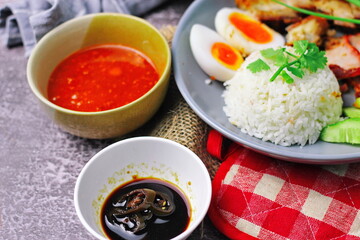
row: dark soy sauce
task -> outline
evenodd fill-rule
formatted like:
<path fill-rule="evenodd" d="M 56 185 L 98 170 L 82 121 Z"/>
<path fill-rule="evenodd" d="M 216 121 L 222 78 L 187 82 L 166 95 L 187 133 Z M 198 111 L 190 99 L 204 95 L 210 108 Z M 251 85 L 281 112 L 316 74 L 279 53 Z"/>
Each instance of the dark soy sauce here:
<path fill-rule="evenodd" d="M 136 179 L 124 185 L 120 186 L 116 189 L 106 198 L 101 211 L 101 225 L 108 238 L 115 240 L 119 239 L 134 240 L 152 239 L 161 240 L 168 240 L 176 236 L 185 231 L 189 224 L 190 220 L 190 205 L 183 193 L 170 183 L 158 179 L 150 178 L 143 178 L 139 179 Z M 119 199 L 130 192 L 137 189 L 145 189 L 144 188 L 163 193 L 170 197 L 176 209 L 169 216 L 158 216 L 154 214 L 148 221 L 147 219 L 145 228 L 135 233 L 128 229 L 130 228 L 132 223 L 128 224 L 123 217 L 121 218 L 114 216 L 114 209 L 118 204 Z"/>

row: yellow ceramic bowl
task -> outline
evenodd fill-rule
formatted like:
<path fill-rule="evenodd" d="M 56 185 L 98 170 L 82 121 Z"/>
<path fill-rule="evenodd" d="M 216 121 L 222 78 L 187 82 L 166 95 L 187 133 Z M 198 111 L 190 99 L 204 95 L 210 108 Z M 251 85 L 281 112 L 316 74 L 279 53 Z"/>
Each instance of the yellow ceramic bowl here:
<path fill-rule="evenodd" d="M 104 13 L 88 15 L 71 20 L 54 29 L 42 38 L 36 46 L 29 59 L 27 69 L 27 78 L 32 91 L 39 100 L 50 118 L 64 130 L 70 133 L 81 137 L 99 139 L 117 137 L 132 131 L 146 123 L 156 112 L 163 101 L 168 87 L 171 62 L 171 52 L 166 40 L 157 29 L 143 19 L 129 15 Z M 158 83 L 146 94 L 133 102 L 121 107 L 109 110 L 97 112 L 83 112 L 66 109 L 54 104 L 47 99 L 47 92 L 48 80 L 55 67 L 66 57 L 78 50 L 96 44 L 122 44 L 137 49 L 149 57 L 155 65 L 160 75 Z"/>

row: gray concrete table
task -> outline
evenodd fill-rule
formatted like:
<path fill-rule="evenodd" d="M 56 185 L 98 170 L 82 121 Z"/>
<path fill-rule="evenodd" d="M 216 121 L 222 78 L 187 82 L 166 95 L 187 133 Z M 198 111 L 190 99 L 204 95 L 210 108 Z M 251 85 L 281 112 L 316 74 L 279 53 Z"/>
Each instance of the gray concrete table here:
<path fill-rule="evenodd" d="M 73 194 L 76 178 L 87 161 L 96 153 L 117 140 L 89 140 L 73 136 L 62 131 L 48 119 L 41 110 L 38 103 L 27 84 L 26 75 L 26 61 L 23 47 L 8 49 L 1 45 L 0 50 L 0 239 L 78 239 L 94 239 L 81 224 L 75 212 L 73 201 Z M 184 12 L 191 2 L 190 0 L 170 1 L 144 17 L 159 28 L 166 24 L 176 25 Z M 195 231 L 189 239 L 227 239 L 211 226 L 210 220 L 205 219 L 204 224 Z M 2 5 L 13 0 L 0 0 L 0 5 Z"/>

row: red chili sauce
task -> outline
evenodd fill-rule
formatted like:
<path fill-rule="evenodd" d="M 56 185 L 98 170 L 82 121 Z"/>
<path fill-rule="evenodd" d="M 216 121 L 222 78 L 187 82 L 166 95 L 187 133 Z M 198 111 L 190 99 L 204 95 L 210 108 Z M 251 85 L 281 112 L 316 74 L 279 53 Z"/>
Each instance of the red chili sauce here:
<path fill-rule="evenodd" d="M 73 110 L 86 112 L 103 111 L 119 107 L 127 104 L 139 98 L 149 91 L 159 80 L 159 74 L 150 59 L 142 53 L 134 49 L 120 45 L 95 45 L 75 52 L 60 63 L 51 74 L 48 85 L 48 99 L 55 104 L 62 107 Z"/>

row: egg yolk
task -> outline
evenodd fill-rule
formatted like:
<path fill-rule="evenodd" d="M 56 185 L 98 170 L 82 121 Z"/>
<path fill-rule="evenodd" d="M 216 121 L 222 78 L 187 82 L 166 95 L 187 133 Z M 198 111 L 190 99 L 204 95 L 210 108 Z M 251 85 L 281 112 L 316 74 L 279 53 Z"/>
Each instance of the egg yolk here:
<path fill-rule="evenodd" d="M 214 58 L 221 64 L 226 67 L 232 70 L 237 70 L 243 62 L 243 58 L 237 50 L 229 45 L 225 43 L 221 42 L 217 42 L 212 45 L 211 53 Z"/>
<path fill-rule="evenodd" d="M 244 14 L 243 14 L 235 12 L 229 15 L 229 19 L 232 24 L 239 30 L 248 37 L 251 41 L 262 44 L 267 43 L 272 41 L 272 35 L 266 27 L 262 23 L 255 20 Z"/>

